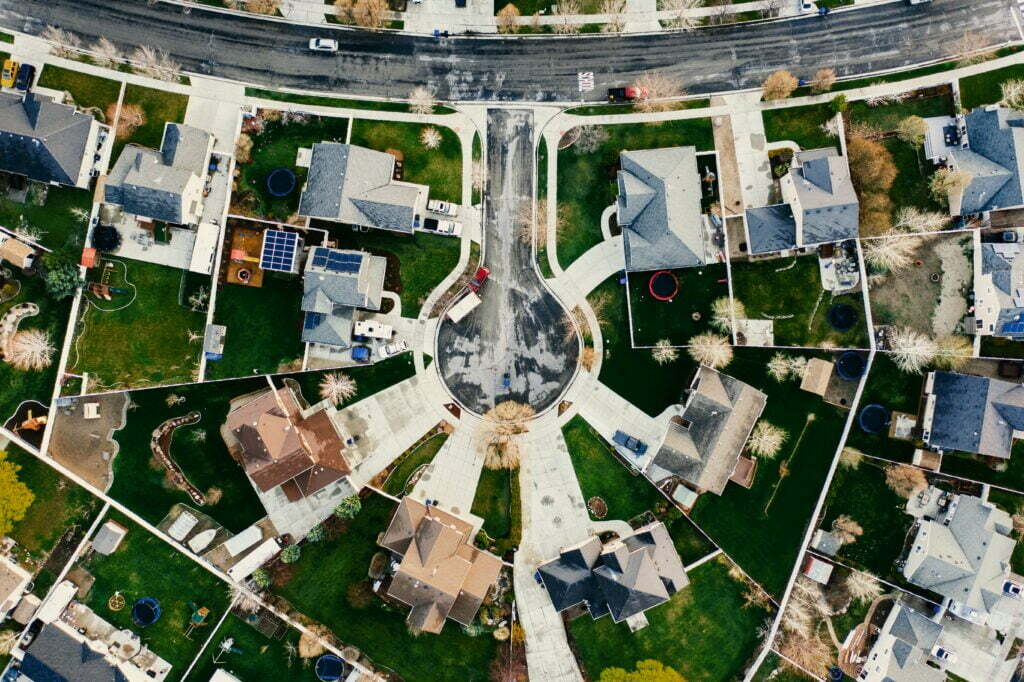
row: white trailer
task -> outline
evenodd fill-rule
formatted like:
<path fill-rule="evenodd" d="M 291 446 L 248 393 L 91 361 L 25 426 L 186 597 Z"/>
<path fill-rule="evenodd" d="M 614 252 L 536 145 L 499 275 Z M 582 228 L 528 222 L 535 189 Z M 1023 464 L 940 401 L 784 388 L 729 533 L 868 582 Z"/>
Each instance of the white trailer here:
<path fill-rule="evenodd" d="M 482 302 L 480 298 L 476 293 L 471 291 L 448 310 L 447 316 L 453 323 L 457 323 L 465 317 Z"/>
<path fill-rule="evenodd" d="M 392 326 L 380 323 L 373 320 L 361 320 L 355 322 L 354 329 L 355 336 L 364 336 L 370 338 L 389 340 L 393 335 L 394 331 Z"/>

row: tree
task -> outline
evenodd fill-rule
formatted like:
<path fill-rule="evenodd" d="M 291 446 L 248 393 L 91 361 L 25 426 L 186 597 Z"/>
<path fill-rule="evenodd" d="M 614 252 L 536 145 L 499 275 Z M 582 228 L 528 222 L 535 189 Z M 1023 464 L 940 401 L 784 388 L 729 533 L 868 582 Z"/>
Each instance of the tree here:
<path fill-rule="evenodd" d="M 973 343 L 964 336 L 948 335 L 937 339 L 937 353 L 934 360 L 935 367 L 954 371 L 962 369 L 973 356 Z"/>
<path fill-rule="evenodd" d="M 70 256 L 63 252 L 52 252 L 44 255 L 41 261 L 45 275 L 45 283 L 48 294 L 56 300 L 60 300 L 72 296 L 81 285 L 78 266 Z"/>
<path fill-rule="evenodd" d="M 926 135 L 928 131 L 928 124 L 921 116 L 912 115 L 902 119 L 897 126 L 897 137 L 901 140 L 915 147 L 921 147 L 925 140 Z"/>
<path fill-rule="evenodd" d="M 99 66 L 109 68 L 114 67 L 124 59 L 123 55 L 119 48 L 111 41 L 105 37 L 101 37 L 91 48 L 94 62 Z"/>
<path fill-rule="evenodd" d="M 129 136 L 138 128 L 147 122 L 145 109 L 141 105 L 133 103 L 122 103 L 121 109 L 118 115 L 116 126 L 116 136 L 120 138 L 124 138 Z"/>
<path fill-rule="evenodd" d="M 485 433 L 484 466 L 490 469 L 517 469 L 520 463 L 520 452 L 518 436 L 527 431 L 526 423 L 535 416 L 535 409 L 529 405 L 510 400 L 506 400 L 496 405 L 484 414 L 486 434 Z"/>
<path fill-rule="evenodd" d="M 859 571 L 852 571 L 847 575 L 844 585 L 847 591 L 854 600 L 859 601 L 870 601 L 883 594 L 883 589 L 880 583 L 870 574 Z"/>
<path fill-rule="evenodd" d="M 834 114 L 844 113 L 848 108 L 848 102 L 847 97 L 843 94 L 836 94 L 830 102 L 830 108 Z"/>
<path fill-rule="evenodd" d="M 914 260 L 921 240 L 911 237 L 893 237 L 889 236 L 862 241 L 864 257 L 865 261 L 878 270 L 889 272 L 899 272 L 910 266 Z"/>
<path fill-rule="evenodd" d="M 520 11 L 515 5 L 510 2 L 497 12 L 497 25 L 499 33 L 509 34 L 518 32 L 519 27 L 518 22 L 520 15 Z"/>
<path fill-rule="evenodd" d="M 867 192 L 888 193 L 898 172 L 891 154 L 880 142 L 860 137 L 851 137 L 847 145 L 849 166 L 852 180 L 859 192 Z"/>
<path fill-rule="evenodd" d="M 276 15 L 280 7 L 280 0 L 248 0 L 245 6 L 248 11 L 271 16 Z"/>
<path fill-rule="evenodd" d="M 700 24 L 700 18 L 690 12 L 703 4 L 703 0 L 665 0 L 661 8 L 665 11 L 673 12 L 665 22 L 666 27 L 688 31 L 695 29 Z"/>
<path fill-rule="evenodd" d="M 652 350 L 652 357 L 657 364 L 662 365 L 669 364 L 676 361 L 679 355 L 678 349 L 672 346 L 668 339 L 658 340 Z"/>
<path fill-rule="evenodd" d="M 889 343 L 894 363 L 904 372 L 913 373 L 920 373 L 932 362 L 938 351 L 937 343 L 929 337 L 908 327 L 902 327 L 894 330 L 890 336 Z"/>
<path fill-rule="evenodd" d="M 181 66 L 168 55 L 165 51 L 151 48 L 147 46 L 141 46 L 133 52 L 132 59 L 136 64 L 137 69 L 146 76 L 163 81 L 177 81 L 180 75 Z"/>
<path fill-rule="evenodd" d="M 785 381 L 790 375 L 790 368 L 791 366 L 789 357 L 779 351 L 772 356 L 767 365 L 768 375 L 777 382 Z"/>
<path fill-rule="evenodd" d="M 432 150 L 439 148 L 442 142 L 442 136 L 439 130 L 433 126 L 429 126 L 422 129 L 420 137 L 421 142 L 425 148 Z"/>
<path fill-rule="evenodd" d="M 52 25 L 47 25 L 41 33 L 39 37 L 51 43 L 51 53 L 59 57 L 66 58 L 70 58 L 74 56 L 81 45 L 81 41 L 78 36 L 68 31 Z"/>
<path fill-rule="evenodd" d="M 893 228 L 904 231 L 920 233 L 942 231 L 949 225 L 949 216 L 941 212 L 924 210 L 911 206 L 901 207 L 896 213 Z"/>
<path fill-rule="evenodd" d="M 930 182 L 930 190 L 936 199 L 942 201 L 948 201 L 950 197 L 960 196 L 970 183 L 973 177 L 967 171 L 959 170 L 947 166 L 936 171 Z"/>
<path fill-rule="evenodd" d="M 325 531 L 323 525 L 316 525 L 307 534 L 305 538 L 306 541 L 312 543 L 322 542 L 325 536 Z"/>
<path fill-rule="evenodd" d="M 252 161 L 251 151 L 254 143 L 252 137 L 246 133 L 240 133 L 236 141 L 235 154 L 236 163 L 248 163 Z"/>
<path fill-rule="evenodd" d="M 853 519 L 849 516 L 844 514 L 839 516 L 833 521 L 832 528 L 832 532 L 843 545 L 854 543 L 859 536 L 863 534 L 863 528 Z"/>
<path fill-rule="evenodd" d="M 605 15 L 609 15 L 609 20 L 601 26 L 602 32 L 609 33 L 618 33 L 623 31 L 625 26 L 625 15 L 626 5 L 625 0 L 602 0 L 599 13 Z"/>
<path fill-rule="evenodd" d="M 424 115 L 432 114 L 436 103 L 432 90 L 424 86 L 418 86 L 409 93 L 409 106 L 412 113 Z"/>
<path fill-rule="evenodd" d="M 297 562 L 301 555 L 301 547 L 298 545 L 290 545 L 281 550 L 280 557 L 281 561 L 286 564 Z"/>
<path fill-rule="evenodd" d="M 268 573 L 264 568 L 259 568 L 250 575 L 250 580 L 256 588 L 262 590 L 270 587 L 271 581 Z"/>
<path fill-rule="evenodd" d="M 319 392 L 321 399 L 327 400 L 336 405 L 340 404 L 356 395 L 357 391 L 357 385 L 356 381 L 346 374 L 341 372 L 329 372 L 323 376 L 319 385 Z"/>
<path fill-rule="evenodd" d="M 840 454 L 840 459 L 839 463 L 843 468 L 851 470 L 857 470 L 864 459 L 864 453 L 852 447 L 844 447 Z"/>
<path fill-rule="evenodd" d="M 352 519 L 361 511 L 361 500 L 358 495 L 352 495 L 342 500 L 334 509 L 334 515 L 339 518 L 346 519 Z"/>
<path fill-rule="evenodd" d="M 388 16 L 389 8 L 386 0 L 356 0 L 351 11 L 352 20 L 359 26 L 366 28 L 377 29 L 382 28 L 388 20 Z"/>
<path fill-rule="evenodd" d="M 597 125 L 586 125 L 579 128 L 579 132 L 576 141 L 573 145 L 574 151 L 578 154 L 590 154 L 595 152 L 609 139 L 609 134 L 605 126 Z"/>
<path fill-rule="evenodd" d="M 829 91 L 833 87 L 837 80 L 836 72 L 831 68 L 826 67 L 818 70 L 811 79 L 810 84 L 812 92 L 817 93 L 823 93 Z"/>
<path fill-rule="evenodd" d="M 786 431 L 764 420 L 759 420 L 755 426 L 747 442 L 748 449 L 754 454 L 772 460 L 779 452 L 782 446 L 789 437 Z"/>
<path fill-rule="evenodd" d="M 1024 80 L 1018 79 L 1012 79 L 1001 83 L 1002 99 L 1000 105 L 1018 110 L 1024 110 Z"/>
<path fill-rule="evenodd" d="M 19 330 L 10 340 L 4 352 L 4 360 L 16 369 L 24 371 L 33 370 L 41 370 L 50 366 L 55 349 L 51 341 L 49 332 L 39 329 Z"/>
<path fill-rule="evenodd" d="M 924 472 L 920 469 L 913 466 L 901 464 L 893 464 L 886 467 L 885 472 L 887 486 L 898 496 L 908 499 L 927 487 L 928 483 Z"/>
<path fill-rule="evenodd" d="M 620 668 L 606 668 L 601 671 L 599 682 L 687 682 L 675 669 L 664 665 L 659 661 L 651 659 L 636 662 L 636 670 L 630 671 Z"/>
<path fill-rule="evenodd" d="M 99 225 L 94 229 L 91 240 L 92 246 L 100 252 L 107 253 L 117 250 L 121 245 L 122 241 L 122 237 L 119 231 L 113 225 Z"/>
<path fill-rule="evenodd" d="M 711 333 L 705 333 L 694 337 L 690 339 L 689 353 L 694 360 L 713 369 L 719 369 L 725 367 L 732 361 L 733 351 L 728 339 L 722 336 Z"/>
<path fill-rule="evenodd" d="M 771 74 L 764 82 L 762 86 L 762 96 L 765 101 L 770 101 L 784 99 L 790 96 L 794 90 L 798 87 L 799 83 L 798 79 L 785 69 L 780 69 Z"/>
<path fill-rule="evenodd" d="M 570 17 L 578 15 L 582 13 L 582 5 L 580 0 L 563 0 L 557 3 L 557 8 L 553 15 L 562 20 L 553 25 L 553 30 L 559 34 L 573 34 L 578 33 L 580 29 L 580 25 L 571 21 Z"/>
<path fill-rule="evenodd" d="M 731 334 L 733 319 L 746 319 L 747 315 L 744 304 L 737 299 L 728 297 L 720 297 L 713 302 L 711 309 L 712 314 L 711 325 L 716 329 L 724 334 Z"/>
<path fill-rule="evenodd" d="M 28 509 L 34 501 L 35 496 L 25 483 L 20 480 L 17 475 L 21 467 L 7 459 L 7 453 L 0 449 L 0 536 L 7 535 L 13 530 L 14 524 L 23 519 Z"/>
<path fill-rule="evenodd" d="M 680 97 L 685 94 L 677 81 L 661 72 L 645 72 L 635 82 L 633 86 L 637 93 L 637 99 L 635 103 L 637 110 L 648 113 L 668 110 L 672 105 L 671 99 Z"/>

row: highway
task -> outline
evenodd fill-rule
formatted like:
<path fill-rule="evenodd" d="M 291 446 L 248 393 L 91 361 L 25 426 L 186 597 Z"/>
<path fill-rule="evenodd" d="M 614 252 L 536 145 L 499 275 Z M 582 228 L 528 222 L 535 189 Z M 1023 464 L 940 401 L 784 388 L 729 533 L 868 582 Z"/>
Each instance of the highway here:
<path fill-rule="evenodd" d="M 671 74 L 689 93 L 708 93 L 758 86 L 769 72 L 784 67 L 805 78 L 822 66 L 832 66 L 840 76 L 858 75 L 950 56 L 957 41 L 966 33 L 976 34 L 988 45 L 1020 40 L 1014 0 L 940 0 L 914 7 L 898 2 L 797 19 L 654 34 L 514 37 L 492 36 L 434 37 L 364 31 L 335 26 L 305 26 L 253 16 L 232 15 L 194 7 L 186 14 L 181 6 L 141 0 L 0 0 L 0 26 L 37 35 L 50 23 L 76 33 L 88 45 L 103 35 L 129 51 L 140 44 L 168 51 L 188 71 L 261 85 L 369 96 L 405 97 L 413 86 L 427 84 L 435 89 L 440 99 L 455 101 L 561 102 L 603 99 L 607 87 L 627 85 L 646 70 Z M 343 48 L 337 56 L 314 54 L 305 49 L 310 37 L 337 37 Z M 577 73 L 594 72 L 595 88 L 587 93 L 578 93 Z"/>

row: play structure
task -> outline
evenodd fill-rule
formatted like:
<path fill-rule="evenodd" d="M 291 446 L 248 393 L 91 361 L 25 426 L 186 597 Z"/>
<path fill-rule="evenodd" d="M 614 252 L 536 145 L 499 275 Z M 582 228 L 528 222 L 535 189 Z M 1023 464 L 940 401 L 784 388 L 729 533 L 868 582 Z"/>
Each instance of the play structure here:
<path fill-rule="evenodd" d="M 839 303 L 831 306 L 826 313 L 826 319 L 829 325 L 835 330 L 839 332 L 846 332 L 853 328 L 857 322 L 859 317 L 857 311 L 853 306 L 843 303 Z"/>
<path fill-rule="evenodd" d="M 269 173 L 266 179 L 266 189 L 272 196 L 280 198 L 287 196 L 294 190 L 297 183 L 296 174 L 289 168 L 280 167 L 273 170 Z"/>
<path fill-rule="evenodd" d="M 318 658 L 314 668 L 318 679 L 327 682 L 334 682 L 341 679 L 342 675 L 345 671 L 345 664 L 339 657 L 332 654 L 324 654 Z"/>
<path fill-rule="evenodd" d="M 858 424 L 863 431 L 870 434 L 877 434 L 883 432 L 888 426 L 890 422 L 890 410 L 879 404 L 870 404 L 863 408 L 858 417 Z"/>
<path fill-rule="evenodd" d="M 227 637 L 222 640 L 218 646 L 216 652 L 212 658 L 212 661 L 217 664 L 221 663 L 223 657 L 230 653 L 231 654 L 239 654 L 243 653 L 243 650 L 234 646 L 234 639 L 231 637 Z"/>
<path fill-rule="evenodd" d="M 201 607 L 190 601 L 189 606 L 191 613 L 185 632 L 185 637 L 191 639 L 192 634 L 196 628 L 201 628 L 210 624 L 206 621 L 211 611 L 206 607 Z"/>
<path fill-rule="evenodd" d="M 651 275 L 648 284 L 650 294 L 657 300 L 667 302 L 673 300 L 678 293 L 679 287 L 678 279 L 672 272 L 665 270 L 661 270 Z"/>
<path fill-rule="evenodd" d="M 847 381 L 854 381 L 860 378 L 864 373 L 866 369 L 866 359 L 862 354 L 855 351 L 848 351 L 840 355 L 835 364 L 837 374 L 843 379 Z"/>
<path fill-rule="evenodd" d="M 159 602 L 154 597 L 143 597 L 136 601 L 133 606 L 131 612 L 132 621 L 139 627 L 147 627 L 156 623 L 162 615 L 162 610 Z"/>

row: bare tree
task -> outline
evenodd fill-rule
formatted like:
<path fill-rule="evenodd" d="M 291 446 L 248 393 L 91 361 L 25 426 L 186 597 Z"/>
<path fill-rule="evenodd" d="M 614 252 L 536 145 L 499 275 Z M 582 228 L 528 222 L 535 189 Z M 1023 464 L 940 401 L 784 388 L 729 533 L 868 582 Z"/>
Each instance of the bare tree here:
<path fill-rule="evenodd" d="M 1024 110 L 1024 80 L 1018 79 L 1011 79 L 1001 83 L 1002 98 L 1000 102 L 1002 106 L 1009 107 L 1018 110 Z"/>
<path fill-rule="evenodd" d="M 73 57 L 81 46 L 81 41 L 77 35 L 53 25 L 47 25 L 44 30 L 39 34 L 41 38 L 51 43 L 51 53 L 58 57 L 67 58 Z"/>
<path fill-rule="evenodd" d="M 602 25 L 601 30 L 606 33 L 619 33 L 623 31 L 625 27 L 625 15 L 626 5 L 625 0 L 603 0 L 600 9 L 600 14 L 609 15 L 609 20 Z"/>
<path fill-rule="evenodd" d="M 141 46 L 132 53 L 132 60 L 136 63 L 138 71 L 151 78 L 164 81 L 177 81 L 180 75 L 181 66 L 164 51 L 145 46 Z"/>
<path fill-rule="evenodd" d="M 843 545 L 854 543 L 858 537 L 864 533 L 863 528 L 853 518 L 848 515 L 842 514 L 833 521 L 832 528 L 832 532 Z"/>
<path fill-rule="evenodd" d="M 357 385 L 356 381 L 346 374 L 341 372 L 330 372 L 323 376 L 319 385 L 319 393 L 321 398 L 337 405 L 355 396 L 357 392 Z"/>
<path fill-rule="evenodd" d="M 93 59 L 98 66 L 109 68 L 114 67 L 125 59 L 119 48 L 111 41 L 102 36 L 92 47 Z"/>
<path fill-rule="evenodd" d="M 252 137 L 246 133 L 241 133 L 236 141 L 235 154 L 236 163 L 248 163 L 252 161 L 251 152 L 254 143 Z"/>
<path fill-rule="evenodd" d="M 877 238 L 865 239 L 862 244 L 865 261 L 877 269 L 890 272 L 899 272 L 909 267 L 912 263 L 920 243 L 918 238 L 906 236 L 886 236 Z"/>
<path fill-rule="evenodd" d="M 273 16 L 277 14 L 280 7 L 281 0 L 247 0 L 245 7 L 248 11 L 265 15 Z"/>
<path fill-rule="evenodd" d="M 777 456 L 788 437 L 788 433 L 783 429 L 761 419 L 754 427 L 747 442 L 747 448 L 754 454 L 768 459 L 772 459 Z"/>
<path fill-rule="evenodd" d="M 417 86 L 409 93 L 409 106 L 412 113 L 424 115 L 433 113 L 436 102 L 433 91 L 429 88 L 424 86 Z"/>
<path fill-rule="evenodd" d="M 887 486 L 899 496 L 908 499 L 927 487 L 928 483 L 924 472 L 920 469 L 913 466 L 901 464 L 893 464 L 886 467 L 885 472 Z"/>
<path fill-rule="evenodd" d="M 141 105 L 133 103 L 123 103 L 117 119 L 116 128 L 116 136 L 123 138 L 130 136 L 136 129 L 145 124 L 147 120 L 145 110 Z"/>
<path fill-rule="evenodd" d="M 658 340 L 652 350 L 652 357 L 658 365 L 662 365 L 669 364 L 676 361 L 679 356 L 679 352 L 677 348 L 673 347 L 668 339 Z"/>
<path fill-rule="evenodd" d="M 883 589 L 879 581 L 869 574 L 864 572 L 854 570 L 849 573 L 844 583 L 847 591 L 854 600 L 864 602 L 873 600 L 883 594 Z"/>
<path fill-rule="evenodd" d="M 898 327 L 892 333 L 889 340 L 893 361 L 902 371 L 910 373 L 921 373 L 934 359 L 938 351 L 937 343 L 928 336 L 907 327 Z"/>
<path fill-rule="evenodd" d="M 570 21 L 570 17 L 578 15 L 582 13 L 582 5 L 580 0 L 562 0 L 556 4 L 558 5 L 553 15 L 561 20 L 552 27 L 557 34 L 574 34 L 580 32 L 580 24 Z"/>
<path fill-rule="evenodd" d="M 487 430 L 485 436 L 486 443 L 484 455 L 484 465 L 491 469 L 517 469 L 520 462 L 520 451 L 518 437 L 527 431 L 527 422 L 534 417 L 535 411 L 531 406 L 513 401 L 503 401 L 483 415 Z"/>
<path fill-rule="evenodd" d="M 636 108 L 643 112 L 655 112 L 669 110 L 673 105 L 672 99 L 681 97 L 685 94 L 677 81 L 662 72 L 645 72 L 635 82 L 633 86 L 637 93 Z"/>
<path fill-rule="evenodd" d="M 579 133 L 573 147 L 574 151 L 579 154 L 590 154 L 595 152 L 608 140 L 609 136 L 608 130 L 605 126 L 597 125 L 586 125 L 579 128 Z"/>
<path fill-rule="evenodd" d="M 923 145 L 928 131 L 928 124 L 921 116 L 911 115 L 901 120 L 897 126 L 897 135 L 899 139 L 915 147 L 919 147 Z"/>
<path fill-rule="evenodd" d="M 852 447 L 844 447 L 840 455 L 840 466 L 846 469 L 854 470 L 858 469 L 864 458 L 864 453 Z"/>
<path fill-rule="evenodd" d="M 519 27 L 518 22 L 520 15 L 520 11 L 515 5 L 510 2 L 497 12 L 497 25 L 499 33 L 509 34 L 518 32 Z"/>
<path fill-rule="evenodd" d="M 917 233 L 935 232 L 944 230 L 949 225 L 949 216 L 942 212 L 922 210 L 912 206 L 899 208 L 894 217 L 894 229 Z"/>
<path fill-rule="evenodd" d="M 933 363 L 940 368 L 954 371 L 962 369 L 973 356 L 973 343 L 964 336 L 948 335 L 937 339 L 937 353 Z"/>
<path fill-rule="evenodd" d="M 934 197 L 939 200 L 946 201 L 952 196 L 958 196 L 966 189 L 972 180 L 972 176 L 969 172 L 948 167 L 943 167 L 934 174 L 930 182 L 930 189 Z"/>
<path fill-rule="evenodd" d="M 14 368 L 22 371 L 33 370 L 41 370 L 50 366 L 55 348 L 51 342 L 48 331 L 37 329 L 18 331 L 9 341 L 4 353 L 4 360 Z"/>
<path fill-rule="evenodd" d="M 389 8 L 386 0 L 356 0 L 352 7 L 351 14 L 353 22 L 362 28 L 378 29 L 384 27 L 388 20 L 388 16 Z"/>
<path fill-rule="evenodd" d="M 747 317 L 745 306 L 741 300 L 726 296 L 716 299 L 712 304 L 711 311 L 712 315 L 711 320 L 711 325 L 716 329 L 725 334 L 731 334 L 733 319 L 746 319 Z"/>
<path fill-rule="evenodd" d="M 421 132 L 420 138 L 421 142 L 425 148 L 432 150 L 438 149 L 441 145 L 442 141 L 442 136 L 439 130 L 436 127 L 430 126 L 424 128 Z"/>
<path fill-rule="evenodd" d="M 719 369 L 728 365 L 733 360 L 733 349 L 726 337 L 711 333 L 706 333 L 690 338 L 689 353 L 694 360 L 713 369 Z"/>
<path fill-rule="evenodd" d="M 787 70 L 782 69 L 774 72 L 765 80 L 762 86 L 762 96 L 764 100 L 769 101 L 788 98 L 798 86 L 800 81 Z"/>
<path fill-rule="evenodd" d="M 664 0 L 661 9 L 672 12 L 670 19 L 666 20 L 666 26 L 669 28 L 680 29 L 686 31 L 691 31 L 700 25 L 700 18 L 692 14 L 691 10 L 698 8 L 703 4 L 703 0 Z"/>
<path fill-rule="evenodd" d="M 822 93 L 830 91 L 838 79 L 835 72 L 832 68 L 825 67 L 818 70 L 811 79 L 810 84 L 813 93 Z"/>
<path fill-rule="evenodd" d="M 780 16 L 783 0 L 764 0 L 761 11 L 762 18 L 774 18 Z"/>

